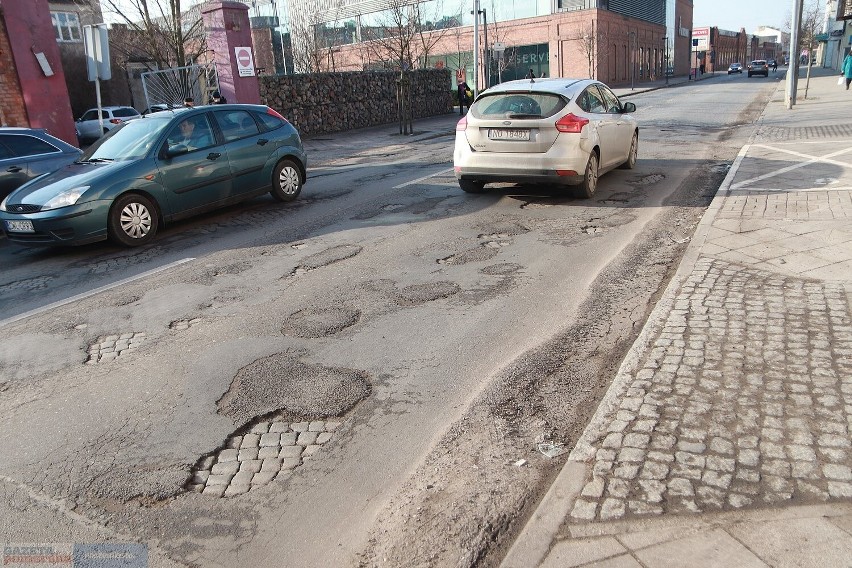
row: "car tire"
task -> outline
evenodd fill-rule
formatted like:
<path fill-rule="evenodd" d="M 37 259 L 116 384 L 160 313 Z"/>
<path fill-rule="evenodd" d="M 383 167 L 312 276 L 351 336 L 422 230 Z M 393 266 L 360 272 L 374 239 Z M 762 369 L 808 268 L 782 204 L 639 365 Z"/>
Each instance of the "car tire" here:
<path fill-rule="evenodd" d="M 469 193 L 481 193 L 485 191 L 485 186 L 484 182 L 476 181 L 475 180 L 459 179 L 458 182 L 460 187 L 464 192 Z"/>
<path fill-rule="evenodd" d="M 597 153 L 592 152 L 589 157 L 585 170 L 582 183 L 576 187 L 574 193 L 576 197 L 589 199 L 595 195 L 598 181 L 599 165 Z"/>
<path fill-rule="evenodd" d="M 301 171 L 297 164 L 293 160 L 287 159 L 282 159 L 276 166 L 273 171 L 271 195 L 277 200 L 283 202 L 289 202 L 295 200 L 300 194 L 304 182 Z"/>
<path fill-rule="evenodd" d="M 141 246 L 150 242 L 156 234 L 159 227 L 159 214 L 157 208 L 151 200 L 143 195 L 130 193 L 123 195 L 116 200 L 111 207 L 108 219 L 108 235 L 110 239 L 118 244 L 129 247 Z"/>
<path fill-rule="evenodd" d="M 627 160 L 619 167 L 622 169 L 634 169 L 636 165 L 638 157 L 638 133 L 634 132 Z"/>

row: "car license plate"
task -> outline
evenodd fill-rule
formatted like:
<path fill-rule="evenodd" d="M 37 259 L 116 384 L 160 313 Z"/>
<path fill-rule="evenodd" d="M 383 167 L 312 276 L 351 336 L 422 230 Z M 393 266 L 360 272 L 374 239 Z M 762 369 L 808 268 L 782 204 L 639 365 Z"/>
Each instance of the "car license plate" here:
<path fill-rule="evenodd" d="M 7 231 L 12 232 L 18 232 L 31 233 L 35 232 L 32 222 L 28 220 L 6 220 L 6 227 Z"/>
<path fill-rule="evenodd" d="M 530 141 L 530 129 L 502 129 L 489 129 L 488 135 L 490 140 L 505 140 Z"/>

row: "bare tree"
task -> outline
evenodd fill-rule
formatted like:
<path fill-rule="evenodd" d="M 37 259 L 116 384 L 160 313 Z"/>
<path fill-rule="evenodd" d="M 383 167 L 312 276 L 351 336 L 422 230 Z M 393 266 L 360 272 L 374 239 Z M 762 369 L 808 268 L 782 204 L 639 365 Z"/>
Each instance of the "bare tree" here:
<path fill-rule="evenodd" d="M 300 14 L 290 22 L 290 35 L 292 48 L 294 69 L 300 73 L 310 73 L 336 70 L 334 55 L 336 51 L 336 46 L 342 43 L 348 43 L 355 31 L 355 22 L 351 21 L 340 23 L 339 17 L 343 7 L 343 0 L 338 0 L 332 9 L 324 12 L 312 11 Z"/>
<path fill-rule="evenodd" d="M 202 20 L 197 6 L 185 11 L 182 6 L 182 0 L 101 0 L 103 12 L 114 14 L 125 27 L 128 33 L 118 34 L 110 42 L 111 48 L 126 58 L 145 64 L 151 69 L 185 66 L 207 51 Z"/>

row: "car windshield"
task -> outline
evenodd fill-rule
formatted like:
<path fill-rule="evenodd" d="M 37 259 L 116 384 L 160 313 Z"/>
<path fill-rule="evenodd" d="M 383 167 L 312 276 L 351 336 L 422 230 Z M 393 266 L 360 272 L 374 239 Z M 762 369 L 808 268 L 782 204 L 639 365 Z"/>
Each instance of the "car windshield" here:
<path fill-rule="evenodd" d="M 138 159 L 147 155 L 170 122 L 172 117 L 168 115 L 161 118 L 155 116 L 129 121 L 115 128 L 106 136 L 86 150 L 79 161 L 118 161 Z"/>
<path fill-rule="evenodd" d="M 469 111 L 477 118 L 512 118 L 516 119 L 527 118 L 539 119 L 552 116 L 564 108 L 567 101 L 561 96 L 551 93 L 537 93 L 526 92 L 522 93 L 496 93 L 492 95 L 485 95 L 476 101 Z"/>

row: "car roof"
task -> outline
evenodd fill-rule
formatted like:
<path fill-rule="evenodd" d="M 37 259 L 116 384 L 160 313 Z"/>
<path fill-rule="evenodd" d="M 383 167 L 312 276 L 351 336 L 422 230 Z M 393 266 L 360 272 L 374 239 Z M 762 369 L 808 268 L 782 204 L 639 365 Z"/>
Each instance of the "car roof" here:
<path fill-rule="evenodd" d="M 560 78 L 538 78 L 534 79 L 524 79 L 507 81 L 494 86 L 482 92 L 482 94 L 495 94 L 503 92 L 521 91 L 555 93 L 570 96 L 591 84 L 604 84 L 599 81 L 592 79 Z"/>
<path fill-rule="evenodd" d="M 136 110 L 133 106 L 119 105 L 115 106 L 114 104 L 109 106 L 102 106 L 101 109 L 104 110 L 130 109 Z M 96 111 L 98 107 L 92 107 L 85 112 Z"/>
<path fill-rule="evenodd" d="M 46 140 L 55 145 L 60 146 L 67 150 L 75 150 L 79 151 L 79 148 L 49 133 L 46 129 L 42 128 L 14 127 L 0 127 L 0 134 L 11 135 L 29 135 Z"/>

